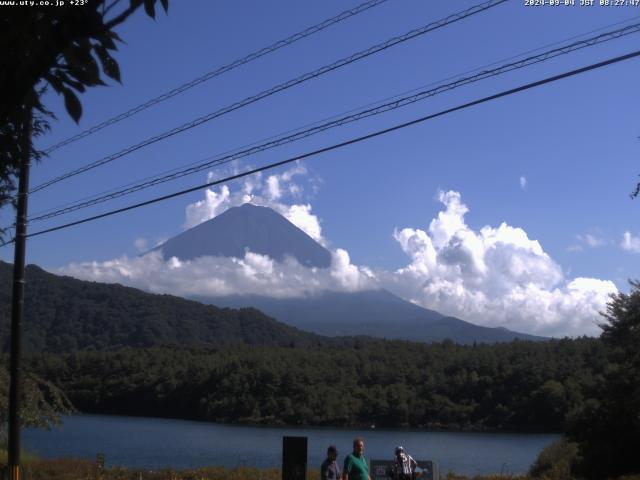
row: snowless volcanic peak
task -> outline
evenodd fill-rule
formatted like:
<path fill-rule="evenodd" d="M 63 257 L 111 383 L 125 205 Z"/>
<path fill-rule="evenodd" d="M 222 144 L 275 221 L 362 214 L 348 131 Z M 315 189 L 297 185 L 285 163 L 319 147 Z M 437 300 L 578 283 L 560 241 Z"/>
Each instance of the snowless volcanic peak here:
<path fill-rule="evenodd" d="M 281 215 L 270 208 L 246 203 L 241 206 L 232 208 L 212 219 L 202 223 L 170 239 L 155 249 L 162 251 L 164 258 L 176 257 L 182 260 L 189 260 L 204 256 L 243 257 L 246 251 L 267 255 L 274 260 L 281 261 L 287 256 L 293 257 L 301 264 L 308 267 L 328 268 L 332 260 L 330 252 Z"/>

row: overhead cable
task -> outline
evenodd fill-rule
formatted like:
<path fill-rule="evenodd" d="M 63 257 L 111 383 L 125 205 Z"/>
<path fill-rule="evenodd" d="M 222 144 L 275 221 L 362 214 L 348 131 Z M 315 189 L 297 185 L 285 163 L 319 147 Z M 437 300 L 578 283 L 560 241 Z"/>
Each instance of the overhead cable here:
<path fill-rule="evenodd" d="M 226 65 L 220 67 L 149 100 L 126 111 L 110 118 L 98 124 L 49 147 L 43 151 L 48 155 L 56 150 L 133 116 L 151 107 L 178 95 L 199 85 L 234 69 L 278 50 L 321 31 L 331 26 L 386 2 L 388 0 L 369 0 L 353 8 L 344 11 L 330 18 L 261 49 L 251 53 Z"/>
<path fill-rule="evenodd" d="M 563 46 L 488 70 L 484 70 L 474 75 L 460 78 L 454 81 L 373 107 L 320 124 L 304 130 L 295 132 L 243 150 L 221 156 L 212 157 L 206 160 L 183 169 L 175 169 L 170 173 L 87 200 L 32 217 L 29 222 L 45 220 L 101 203 L 198 172 L 212 167 L 217 166 L 273 148 L 299 140 L 333 128 L 403 107 L 456 88 L 495 76 L 543 62 L 553 58 L 615 39 L 634 33 L 640 32 L 640 22 L 622 28 Z"/>
<path fill-rule="evenodd" d="M 444 110 L 365 135 L 286 159 L 217 180 L 186 189 L 114 210 L 32 233 L 26 237 L 33 237 L 68 228 L 146 206 L 231 181 L 257 173 L 298 161 L 364 141 L 399 130 L 451 113 L 511 95 L 593 70 L 624 61 L 640 56 L 640 49 L 636 51 L 550 77 L 523 85 Z M 1 244 L 0 247 L 13 242 L 12 240 Z"/>
<path fill-rule="evenodd" d="M 304 74 L 216 111 L 200 117 L 103 158 L 49 180 L 31 189 L 30 193 L 34 193 L 59 182 L 88 171 L 123 157 L 140 149 L 203 124 L 231 112 L 239 109 L 282 91 L 335 70 L 412 39 L 489 9 L 508 1 L 509 0 L 490 0 L 408 32 L 401 36 L 397 36 L 313 71 Z"/>
<path fill-rule="evenodd" d="M 152 181 L 180 171 L 226 155 L 246 149 L 291 133 L 300 131 L 362 110 L 371 107 L 412 94 L 441 83 L 487 69 L 494 66 L 517 59 L 530 54 L 574 40 L 617 26 L 637 20 L 640 16 L 638 15 L 624 20 L 609 24 L 557 41 L 504 58 L 482 66 L 470 69 L 458 74 L 449 76 L 392 96 L 388 96 L 383 99 L 353 108 L 349 110 L 282 132 L 206 158 L 151 175 L 96 193 L 85 196 L 75 200 L 69 201 L 61 205 L 53 206 L 32 214 L 33 219 L 42 215 L 62 209 L 68 206 L 73 206 L 89 200 L 100 199 L 108 195 L 133 186 L 145 184 Z"/>

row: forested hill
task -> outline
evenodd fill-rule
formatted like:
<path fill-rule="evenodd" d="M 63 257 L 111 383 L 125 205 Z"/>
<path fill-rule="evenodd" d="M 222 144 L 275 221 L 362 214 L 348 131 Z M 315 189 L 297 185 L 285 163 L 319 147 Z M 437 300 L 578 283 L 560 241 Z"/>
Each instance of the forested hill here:
<path fill-rule="evenodd" d="M 352 348 L 326 347 L 297 348 L 270 346 L 240 346 L 211 348 L 160 347 L 103 352 L 79 352 L 61 355 L 39 354 L 25 359 L 25 367 L 62 388 L 81 412 L 172 417 L 222 422 L 313 425 L 439 428 L 477 430 L 562 431 L 569 414 L 588 404 L 594 386 L 600 382 L 608 365 L 599 339 L 583 339 L 542 342 L 517 341 L 490 345 L 462 346 L 449 341 L 431 344 L 379 340 L 356 345 Z"/>
<path fill-rule="evenodd" d="M 66 352 L 80 350 L 111 350 L 124 347 L 147 347 L 160 345 L 209 346 L 235 344 L 299 346 L 352 343 L 353 339 L 331 339 L 299 330 L 281 323 L 253 308 L 223 309 L 169 295 L 156 295 L 120 285 L 89 282 L 51 274 L 34 265 L 28 265 L 26 271 L 25 331 L 24 348 L 28 351 Z M 12 264 L 0 262 L 0 345 L 6 352 L 8 346 L 12 283 Z"/>

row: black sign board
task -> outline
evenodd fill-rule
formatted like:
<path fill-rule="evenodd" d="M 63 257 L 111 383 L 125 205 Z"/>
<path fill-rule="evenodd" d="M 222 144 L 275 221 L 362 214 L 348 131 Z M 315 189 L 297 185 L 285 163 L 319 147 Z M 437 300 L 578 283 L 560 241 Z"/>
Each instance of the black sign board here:
<path fill-rule="evenodd" d="M 283 436 L 282 479 L 283 480 L 306 480 L 307 460 L 307 437 L 293 437 Z"/>
<path fill-rule="evenodd" d="M 98 453 L 96 458 L 96 462 L 97 468 L 101 470 L 104 469 L 105 463 L 105 457 L 104 453 Z"/>

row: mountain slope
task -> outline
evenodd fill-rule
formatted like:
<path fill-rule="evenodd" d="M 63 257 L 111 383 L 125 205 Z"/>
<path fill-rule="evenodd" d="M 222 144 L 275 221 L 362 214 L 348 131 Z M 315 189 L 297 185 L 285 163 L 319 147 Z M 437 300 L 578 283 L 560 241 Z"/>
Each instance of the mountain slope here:
<path fill-rule="evenodd" d="M 301 298 L 277 299 L 260 296 L 236 296 L 217 298 L 197 298 L 200 303 L 168 295 L 155 295 L 119 285 L 94 283 L 50 274 L 35 266 L 28 266 L 25 314 L 26 348 L 34 350 L 66 351 L 175 344 L 190 346 L 246 343 L 251 344 L 280 345 L 353 344 L 353 339 L 320 337 L 363 336 L 430 342 L 448 339 L 461 343 L 510 341 L 516 338 L 534 340 L 543 339 L 500 328 L 482 327 L 417 306 L 381 289 L 349 293 L 328 291 L 315 296 Z M 272 209 L 247 204 L 232 209 L 169 240 L 161 248 L 165 258 L 175 256 L 184 260 L 204 255 L 243 256 L 246 249 L 281 260 L 291 255 L 304 265 L 323 268 L 330 266 L 331 253 Z M 0 347 L 7 345 L 11 287 L 11 265 L 0 262 L 0 309 L 5 315 L 0 321 Z M 222 309 L 211 305 L 241 308 L 237 310 Z"/>
<path fill-rule="evenodd" d="M 432 342 L 450 339 L 460 344 L 506 342 L 516 338 L 524 340 L 546 340 L 546 338 L 511 331 L 502 327 L 496 328 L 483 327 L 452 317 L 448 317 L 405 301 L 385 290 L 375 290 L 350 293 L 326 292 L 316 297 L 280 299 L 258 296 L 232 296 L 198 300 L 217 305 L 238 308 L 250 305 L 290 325 L 322 335 L 338 336 L 368 335 L 382 338 Z"/>
<path fill-rule="evenodd" d="M 195 298 L 204 303 L 237 308 L 244 307 L 254 307 L 287 324 L 323 335 L 369 335 L 383 338 L 412 340 L 429 342 L 450 339 L 459 343 L 510 341 L 515 338 L 537 340 L 542 338 L 510 331 L 502 328 L 488 328 L 479 326 L 420 307 L 404 300 L 385 290 L 371 290 L 351 293 L 325 292 L 315 296 L 301 298 L 279 299 L 256 295 L 207 298 Z M 178 235 L 156 249 L 161 249 L 165 258 L 175 256 L 184 261 L 206 255 L 229 257 L 243 257 L 246 249 L 271 257 L 279 262 L 288 256 L 294 257 L 304 266 L 325 268 L 330 266 L 331 256 L 327 250 L 282 216 L 270 208 L 246 204 L 231 208 L 218 216 Z"/>
<path fill-rule="evenodd" d="M 51 274 L 34 265 L 28 265 L 26 271 L 25 314 L 24 324 L 25 336 L 24 340 L 25 350 L 63 352 L 87 349 L 108 350 L 124 347 L 144 347 L 175 344 L 187 346 L 221 345 L 225 344 L 298 345 L 337 344 L 351 340 L 327 339 L 283 324 L 252 308 L 244 308 L 239 310 L 223 309 L 168 295 L 156 295 L 120 285 L 89 282 Z M 9 339 L 12 280 L 12 265 L 0 261 L 0 346 L 6 351 Z"/>
<path fill-rule="evenodd" d="M 164 258 L 177 257 L 185 261 L 204 256 L 243 257 L 247 249 L 252 252 L 266 255 L 281 262 L 287 256 L 292 256 L 301 264 L 308 267 L 328 268 L 331 262 L 331 253 L 282 216 L 271 209 L 246 203 L 240 207 L 231 208 L 218 216 L 180 234 L 154 249 L 162 251 Z"/>

